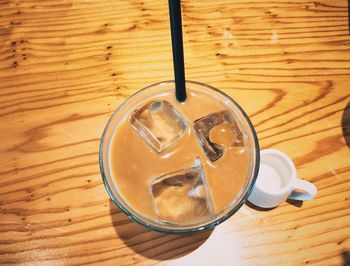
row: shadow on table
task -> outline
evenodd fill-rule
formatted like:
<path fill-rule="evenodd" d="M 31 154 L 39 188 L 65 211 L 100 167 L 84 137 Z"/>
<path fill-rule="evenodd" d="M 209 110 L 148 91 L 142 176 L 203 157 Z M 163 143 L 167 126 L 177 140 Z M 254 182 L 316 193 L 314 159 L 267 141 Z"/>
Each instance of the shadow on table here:
<path fill-rule="evenodd" d="M 110 199 L 110 213 L 115 230 L 120 239 L 131 249 L 136 253 L 150 259 L 157 260 L 167 260 L 182 257 L 192 252 L 201 246 L 210 236 L 213 230 L 209 230 L 204 232 L 186 235 L 175 235 L 159 233 L 148 229 L 132 221 L 122 212 L 118 208 Z"/>
<path fill-rule="evenodd" d="M 268 208 L 262 208 L 255 205 L 248 201 L 247 200 L 246 205 L 249 207 L 255 210 L 260 211 L 269 211 L 274 209 L 278 207 Z M 291 199 L 287 199 L 286 203 L 287 202 L 289 204 L 299 208 L 302 207 L 303 203 L 303 201 L 295 200 Z"/>
<path fill-rule="evenodd" d="M 341 253 L 343 261 L 343 264 L 341 265 L 345 266 L 349 266 L 350 264 L 350 253 L 347 251 L 345 251 Z"/>
<path fill-rule="evenodd" d="M 343 135 L 346 143 L 349 148 L 350 148 L 350 102 L 349 102 L 344 109 L 343 115 L 342 116 L 342 120 L 341 122 Z"/>

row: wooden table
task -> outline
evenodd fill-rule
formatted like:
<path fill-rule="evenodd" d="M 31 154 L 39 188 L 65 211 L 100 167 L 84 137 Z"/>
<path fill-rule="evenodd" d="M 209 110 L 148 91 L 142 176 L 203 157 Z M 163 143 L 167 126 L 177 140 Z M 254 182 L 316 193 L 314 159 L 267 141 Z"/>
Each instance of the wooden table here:
<path fill-rule="evenodd" d="M 246 1 L 220 0 L 214 1 L 184 0 L 182 4 L 187 79 L 206 83 L 223 90 L 241 104 L 252 120 L 257 130 L 262 148 L 276 148 L 288 153 L 297 166 L 298 175 L 316 185 L 320 189 L 316 199 L 302 204 L 286 203 L 273 210 L 263 211 L 245 205 L 232 217 L 213 231 L 187 236 L 164 235 L 150 231 L 129 220 L 109 199 L 101 180 L 98 163 L 99 142 L 105 124 L 115 108 L 136 91 L 152 83 L 173 79 L 172 60 L 167 1 L 135 0 L 102 1 L 96 0 L 74 0 L 40 1 L 0 0 L 0 154 L 1 158 L 0 181 L 0 264 L 54 265 L 95 263 L 99 265 L 159 264 L 182 265 L 345 265 L 350 263 L 350 113 L 350 38 L 348 26 L 348 8 L 345 0 L 311 2 L 306 0 Z"/>

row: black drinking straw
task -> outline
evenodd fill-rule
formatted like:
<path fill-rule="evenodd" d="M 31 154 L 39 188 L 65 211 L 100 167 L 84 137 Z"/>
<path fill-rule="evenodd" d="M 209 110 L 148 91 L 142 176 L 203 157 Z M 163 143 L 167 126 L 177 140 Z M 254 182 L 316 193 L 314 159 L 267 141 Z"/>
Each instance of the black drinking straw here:
<path fill-rule="evenodd" d="M 181 9 L 181 0 L 169 0 L 170 25 L 171 27 L 172 44 L 173 60 L 176 91 L 176 99 L 180 102 L 186 101 L 186 94 L 185 77 L 184 64 L 183 41 L 182 32 Z"/>

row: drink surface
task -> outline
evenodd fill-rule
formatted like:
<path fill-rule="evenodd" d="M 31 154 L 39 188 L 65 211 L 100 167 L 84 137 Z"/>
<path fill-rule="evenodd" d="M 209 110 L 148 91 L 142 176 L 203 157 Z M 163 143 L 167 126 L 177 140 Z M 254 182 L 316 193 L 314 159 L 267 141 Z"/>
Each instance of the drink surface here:
<path fill-rule="evenodd" d="M 219 213 L 229 205 L 243 187 L 249 169 L 249 153 L 245 142 L 240 146 L 230 145 L 233 141 L 232 133 L 226 123 L 214 126 L 209 134 L 209 138 L 225 151 L 220 158 L 213 161 L 205 154 L 193 127 L 195 121 L 210 114 L 224 111 L 228 109 L 224 104 L 204 93 L 188 90 L 188 97 L 184 103 L 177 102 L 173 93 L 161 94 L 146 100 L 134 108 L 138 110 L 152 100 L 164 100 L 171 104 L 188 122 L 188 126 L 184 134 L 174 144 L 159 152 L 150 146 L 131 125 L 131 113 L 120 122 L 114 133 L 109 148 L 109 159 L 110 169 L 116 185 L 124 200 L 136 211 L 152 219 L 157 219 L 154 207 L 150 185 L 154 179 L 163 175 L 185 169 L 199 157 L 202 164 L 215 214 Z M 169 211 L 173 208 L 169 205 Z M 179 205 L 186 203 L 182 201 Z"/>

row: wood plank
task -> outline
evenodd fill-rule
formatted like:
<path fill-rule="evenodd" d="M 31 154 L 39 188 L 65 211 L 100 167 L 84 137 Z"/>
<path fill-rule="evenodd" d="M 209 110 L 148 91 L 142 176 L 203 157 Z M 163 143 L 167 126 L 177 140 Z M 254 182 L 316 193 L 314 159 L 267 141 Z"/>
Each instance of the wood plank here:
<path fill-rule="evenodd" d="M 290 0 L 208 1 L 182 0 L 187 79 L 209 84 L 222 90 L 234 98 L 250 116 L 257 131 L 262 148 L 275 148 L 286 152 L 295 162 L 299 176 L 314 183 L 320 189 L 317 198 L 298 207 L 285 203 L 275 209 L 263 212 L 245 205 L 230 219 L 212 231 L 188 236 L 165 235 L 150 231 L 129 220 L 109 199 L 99 174 L 98 157 L 99 141 L 105 125 L 114 109 L 133 93 L 148 85 L 173 78 L 167 1 L 135 0 L 106 1 L 88 0 L 31 1 L 0 0 L 0 155 L 2 162 L 0 172 L 0 264 L 47 265 L 85 265 L 89 264 L 108 265 L 154 264 L 185 265 L 345 265 L 350 262 L 350 151 L 344 139 L 341 123 L 345 108 L 350 100 L 350 44 L 347 1 L 341 0 L 326 1 Z"/>

